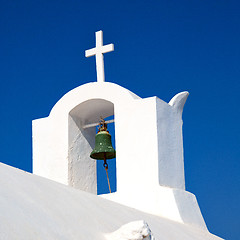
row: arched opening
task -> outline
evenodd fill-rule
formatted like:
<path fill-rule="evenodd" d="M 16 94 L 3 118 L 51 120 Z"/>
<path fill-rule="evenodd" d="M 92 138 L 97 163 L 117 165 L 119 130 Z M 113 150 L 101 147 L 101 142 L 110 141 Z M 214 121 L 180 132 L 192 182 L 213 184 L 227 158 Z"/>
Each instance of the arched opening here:
<path fill-rule="evenodd" d="M 107 120 L 110 116 L 114 116 L 114 105 L 112 102 L 102 99 L 91 99 L 83 102 L 70 111 L 69 118 L 68 155 L 68 179 L 69 185 L 82 190 L 93 193 L 98 194 L 108 193 L 108 186 L 105 187 L 106 174 L 101 161 L 97 161 L 91 158 L 90 159 L 90 154 L 94 147 L 95 143 L 96 127 L 90 125 L 99 122 L 100 116 Z M 111 183 L 112 191 L 116 191 L 116 161 L 112 160 L 108 160 L 109 166 L 109 175 Z M 109 128 L 112 139 L 113 145 L 115 148 L 115 136 L 113 124 L 109 124 Z"/>

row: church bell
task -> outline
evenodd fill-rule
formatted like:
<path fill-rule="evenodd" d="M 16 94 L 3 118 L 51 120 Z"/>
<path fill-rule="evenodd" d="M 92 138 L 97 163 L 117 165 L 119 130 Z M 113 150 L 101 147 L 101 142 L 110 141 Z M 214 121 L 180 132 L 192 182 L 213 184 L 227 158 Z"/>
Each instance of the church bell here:
<path fill-rule="evenodd" d="M 99 124 L 99 128 L 98 132 L 95 137 L 95 147 L 91 153 L 90 156 L 91 158 L 99 160 L 104 160 L 103 166 L 104 166 L 106 172 L 109 189 L 110 194 L 111 193 L 110 180 L 109 182 L 108 172 L 108 168 L 107 159 L 111 159 L 116 157 L 116 153 L 113 147 L 112 148 L 111 136 L 109 133 L 109 131 L 107 129 L 107 125 L 104 119 L 101 118 L 101 120 Z"/>
<path fill-rule="evenodd" d="M 116 153 L 113 147 L 112 148 L 111 136 L 109 133 L 109 131 L 107 129 L 107 125 L 103 119 L 101 119 L 99 128 L 98 132 L 95 137 L 95 147 L 93 151 L 91 152 L 90 157 L 94 159 L 101 160 L 111 159 L 116 157 Z"/>

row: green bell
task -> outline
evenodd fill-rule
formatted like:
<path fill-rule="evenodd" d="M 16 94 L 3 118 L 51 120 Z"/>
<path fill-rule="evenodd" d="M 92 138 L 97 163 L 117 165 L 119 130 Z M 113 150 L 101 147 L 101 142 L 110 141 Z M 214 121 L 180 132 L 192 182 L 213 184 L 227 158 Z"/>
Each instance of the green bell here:
<path fill-rule="evenodd" d="M 107 125 L 103 119 L 101 119 L 99 130 L 95 137 L 95 147 L 91 153 L 90 156 L 91 158 L 101 160 L 111 159 L 116 157 L 116 153 L 113 147 L 112 148 L 111 136 L 107 130 Z"/>

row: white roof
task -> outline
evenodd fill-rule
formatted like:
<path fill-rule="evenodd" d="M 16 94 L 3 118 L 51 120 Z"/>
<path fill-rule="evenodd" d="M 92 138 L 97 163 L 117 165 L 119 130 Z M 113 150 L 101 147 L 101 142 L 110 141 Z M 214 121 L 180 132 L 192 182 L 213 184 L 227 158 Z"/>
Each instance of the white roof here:
<path fill-rule="evenodd" d="M 0 239 L 7 240 L 33 240 L 42 239 L 53 240 L 73 240 L 77 239 L 92 240 L 97 240 L 106 239 L 107 234 L 111 233 L 119 229 L 125 224 L 135 221 L 142 220 L 146 221 L 156 240 L 214 240 L 221 239 L 202 229 L 188 225 L 175 222 L 158 216 L 154 216 L 110 201 L 89 193 L 74 189 L 56 182 L 13 168 L 0 163 Z"/>

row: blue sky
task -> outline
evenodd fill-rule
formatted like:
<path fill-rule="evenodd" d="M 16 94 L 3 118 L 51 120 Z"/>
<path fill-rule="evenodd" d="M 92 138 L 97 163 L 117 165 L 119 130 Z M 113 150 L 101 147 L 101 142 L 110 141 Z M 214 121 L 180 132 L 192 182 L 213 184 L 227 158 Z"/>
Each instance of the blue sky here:
<path fill-rule="evenodd" d="M 240 183 L 239 173 L 240 167 L 240 116 L 239 101 L 240 79 L 240 2 L 228 0 L 164 1 L 124 1 L 88 1 L 64 0 L 58 1 L 0 0 L 0 130 L 1 162 L 32 172 L 31 120 L 47 116 L 54 104 L 68 91 L 85 83 L 96 81 L 95 57 L 85 58 L 84 51 L 95 46 L 95 31 L 103 30 L 104 44 L 115 43 L 115 52 L 105 54 L 105 65 L 106 81 L 110 81 L 127 88 L 141 97 L 157 96 L 167 102 L 177 93 L 186 90 L 190 92 L 183 114 L 183 128 L 186 186 L 187 190 L 196 195 L 205 220 L 210 231 L 226 239 L 239 240 L 240 193 L 239 189 Z"/>

